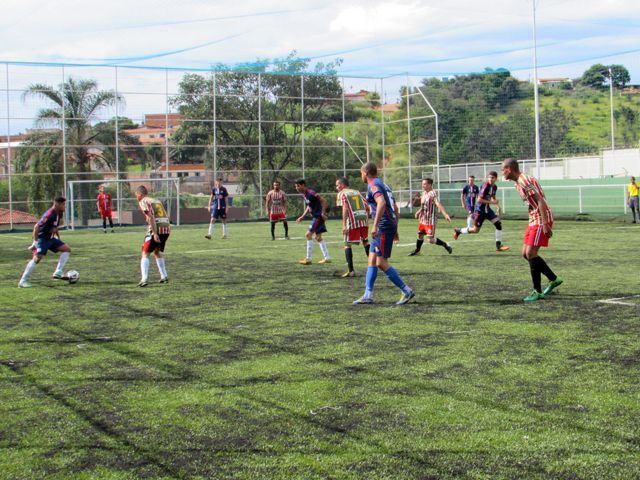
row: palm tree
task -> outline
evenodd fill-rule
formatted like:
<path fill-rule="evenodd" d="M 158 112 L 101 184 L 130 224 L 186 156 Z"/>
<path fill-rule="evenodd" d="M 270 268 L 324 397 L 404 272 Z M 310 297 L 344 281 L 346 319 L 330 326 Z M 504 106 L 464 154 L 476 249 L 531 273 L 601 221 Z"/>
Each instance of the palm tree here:
<path fill-rule="evenodd" d="M 102 153 L 105 151 L 104 144 L 104 130 L 95 130 L 94 125 L 97 120 L 98 113 L 105 109 L 124 102 L 124 98 L 113 91 L 104 91 L 98 90 L 97 80 L 85 79 L 78 80 L 71 78 L 56 88 L 43 84 L 32 84 L 24 91 L 23 100 L 33 97 L 38 97 L 54 103 L 52 107 L 40 109 L 36 117 L 37 125 L 42 127 L 53 126 L 58 129 L 49 133 L 48 140 L 55 136 L 58 141 L 57 145 L 62 145 L 62 133 L 64 128 L 65 141 L 68 146 L 67 159 L 71 161 L 71 170 L 78 172 L 81 179 L 86 179 L 86 173 L 91 172 L 91 163 L 96 160 L 108 164 Z M 89 187 L 85 184 L 80 184 L 80 192 L 81 198 L 88 198 Z M 80 208 L 81 223 L 86 224 L 88 217 L 88 208 Z M 115 129 L 109 143 L 115 143 Z"/>

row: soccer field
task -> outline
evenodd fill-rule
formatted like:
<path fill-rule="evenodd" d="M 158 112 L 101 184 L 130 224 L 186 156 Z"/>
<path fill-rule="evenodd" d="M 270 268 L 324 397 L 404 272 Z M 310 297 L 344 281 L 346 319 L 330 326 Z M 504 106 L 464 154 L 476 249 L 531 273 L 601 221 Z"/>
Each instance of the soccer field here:
<path fill-rule="evenodd" d="M 168 284 L 160 284 L 153 260 L 149 288 L 137 288 L 143 228 L 127 228 L 108 235 L 96 230 L 61 233 L 73 252 L 67 267 L 81 272 L 76 286 L 50 279 L 57 256 L 50 253 L 33 273 L 31 290 L 16 287 L 28 257 L 29 233 L 0 235 L 0 479 L 78 479 L 197 478 L 232 479 L 625 479 L 640 478 L 640 274 L 638 268 L 640 228 L 611 223 L 557 222 L 550 247 L 541 254 L 565 283 L 543 301 L 525 305 L 521 300 L 531 289 L 528 263 L 519 255 L 525 222 L 504 221 L 504 242 L 512 251 L 494 253 L 494 229 L 487 224 L 480 234 L 454 241 L 443 220 L 437 233 L 455 247 L 452 256 L 440 247 L 425 245 L 421 257 L 407 257 L 415 242 L 416 221 L 403 219 L 391 261 L 417 295 L 409 305 L 394 306 L 400 292 L 381 274 L 377 277 L 375 305 L 354 306 L 350 303 L 363 293 L 366 261 L 361 246 L 353 250 L 358 277 L 343 279 L 334 276 L 345 269 L 338 222 L 328 222 L 331 265 L 317 265 L 321 255 L 316 245 L 313 266 L 297 265 L 305 250 L 303 236 L 307 225 L 290 224 L 291 240 L 270 241 L 267 223 L 229 224 L 229 239 L 222 241 L 219 225 L 211 242 L 203 239 L 207 227 L 174 227 L 167 248 Z"/>

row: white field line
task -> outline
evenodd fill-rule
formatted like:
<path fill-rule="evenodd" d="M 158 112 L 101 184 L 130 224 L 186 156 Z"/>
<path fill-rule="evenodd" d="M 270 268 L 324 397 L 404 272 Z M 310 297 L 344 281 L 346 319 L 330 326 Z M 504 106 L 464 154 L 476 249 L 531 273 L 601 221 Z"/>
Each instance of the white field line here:
<path fill-rule="evenodd" d="M 624 297 L 607 299 L 601 300 L 597 300 L 598 303 L 611 304 L 619 305 L 632 306 L 640 307 L 640 304 L 621 301 L 624 300 L 634 298 L 640 298 L 640 295 L 629 295 L 631 296 L 626 296 Z"/>

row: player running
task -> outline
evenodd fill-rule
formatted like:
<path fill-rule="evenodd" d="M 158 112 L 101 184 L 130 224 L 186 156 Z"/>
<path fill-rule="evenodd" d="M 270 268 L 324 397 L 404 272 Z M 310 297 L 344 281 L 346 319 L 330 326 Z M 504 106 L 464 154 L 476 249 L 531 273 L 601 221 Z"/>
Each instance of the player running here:
<path fill-rule="evenodd" d="M 342 231 L 344 236 L 345 246 L 345 255 L 348 268 L 348 271 L 341 275 L 342 278 L 353 277 L 355 273 L 353 262 L 352 244 L 359 244 L 361 240 L 365 251 L 368 258 L 370 246 L 368 239 L 368 220 L 369 206 L 358 190 L 349 188 L 349 180 L 345 177 L 339 177 L 336 181 L 336 188 L 337 192 L 336 206 L 341 207 L 342 215 Z"/>
<path fill-rule="evenodd" d="M 208 233 L 205 237 L 206 239 L 210 240 L 214 230 L 214 226 L 217 221 L 221 221 L 223 230 L 222 239 L 227 239 L 227 234 L 226 213 L 227 205 L 228 191 L 222 184 L 222 178 L 218 178 L 215 183 L 215 186 L 212 188 L 207 209 L 211 214 L 211 218 Z"/>
<path fill-rule="evenodd" d="M 288 203 L 287 195 L 281 190 L 280 182 L 274 180 L 273 185 L 273 189 L 269 191 L 266 197 L 266 212 L 271 225 L 271 234 L 272 240 L 275 240 L 275 226 L 278 221 L 282 221 L 285 234 L 285 239 L 289 240 L 288 231 L 288 226 L 286 214 Z"/>
<path fill-rule="evenodd" d="M 476 203 L 477 198 L 479 194 L 479 187 L 475 183 L 475 176 L 471 175 L 468 178 L 468 182 L 463 188 L 461 194 L 461 203 L 462 207 L 467 213 L 467 227 L 468 229 L 472 228 L 474 221 L 474 215 Z"/>
<path fill-rule="evenodd" d="M 441 246 L 451 255 L 453 249 L 448 243 L 441 240 L 435 236 L 437 217 L 436 207 L 438 208 L 446 220 L 450 222 L 450 217 L 438 199 L 437 193 L 433 186 L 433 179 L 429 178 L 424 178 L 421 183 L 423 191 L 421 198 L 421 208 L 415 213 L 415 218 L 419 218 L 419 227 L 415 250 L 408 255 L 413 256 L 421 255 L 421 248 L 424 242 L 425 235 L 429 243 Z"/>
<path fill-rule="evenodd" d="M 397 236 L 398 220 L 398 209 L 395 203 L 391 189 L 377 177 L 377 166 L 373 162 L 368 162 L 361 167 L 361 178 L 368 186 L 366 201 L 370 206 L 373 218 L 371 229 L 372 243 L 373 248 L 369 254 L 365 293 L 361 298 L 352 303 L 356 304 L 372 304 L 374 287 L 379 268 L 385 273 L 388 279 L 402 291 L 402 296 L 396 305 L 402 305 L 408 303 L 415 295 L 402 279 L 397 271 L 389 263 L 394 240 Z"/>
<path fill-rule="evenodd" d="M 60 254 L 56 268 L 53 274 L 53 279 L 66 279 L 63 273 L 63 269 L 69 258 L 71 251 L 70 247 L 59 239 L 58 229 L 63 224 L 63 214 L 65 210 L 66 200 L 64 197 L 57 197 L 54 201 L 53 206 L 46 211 L 34 226 L 32 233 L 32 237 L 35 244 L 35 249 L 33 252 L 33 258 L 27 264 L 19 282 L 17 287 L 24 288 L 29 288 L 32 286 L 28 281 L 30 276 L 45 255 L 49 250 Z"/>
<path fill-rule="evenodd" d="M 141 256 L 140 266 L 141 270 L 141 279 L 137 287 L 146 287 L 148 284 L 149 256 L 152 254 L 155 258 L 160 275 L 160 283 L 168 283 L 168 276 L 164 259 L 163 254 L 165 246 L 170 234 L 170 222 L 163 204 L 158 200 L 148 196 L 148 192 L 145 186 L 139 186 L 135 192 L 139 207 L 144 214 L 148 225 L 148 230 L 144 240 Z"/>
<path fill-rule="evenodd" d="M 511 247 L 502 245 L 502 225 L 500 217 L 500 207 L 499 202 L 496 197 L 497 189 L 496 181 L 497 179 L 497 172 L 492 171 L 488 173 L 487 181 L 482 186 L 475 207 L 474 225 L 470 228 L 454 228 L 454 239 L 457 240 L 460 235 L 469 234 L 478 234 L 486 218 L 495 226 L 496 252 L 501 252 L 508 251 Z M 497 213 L 491 209 L 490 205 L 496 205 L 497 209 Z"/>
<path fill-rule="evenodd" d="M 547 247 L 552 234 L 553 219 L 552 214 L 538 181 L 533 177 L 521 172 L 517 161 L 513 159 L 505 159 L 502 164 L 502 171 L 504 178 L 515 182 L 517 190 L 522 200 L 528 203 L 529 215 L 529 221 L 524 238 L 522 255 L 529 263 L 533 286 L 533 292 L 523 299 L 526 303 L 542 299 L 564 282 L 553 272 L 542 258 L 538 256 L 539 247 Z M 543 291 L 541 287 L 541 274 L 545 275 L 550 281 Z"/>
<path fill-rule="evenodd" d="M 296 219 L 296 223 L 300 223 L 303 220 L 307 213 L 311 213 L 312 218 L 312 222 L 306 234 L 307 244 L 306 253 L 306 257 L 298 262 L 303 265 L 310 265 L 312 262 L 313 238 L 314 233 L 324 258 L 317 263 L 321 264 L 332 263 L 325 240 L 322 237 L 322 233 L 327 232 L 325 221 L 327 217 L 326 210 L 328 205 L 326 200 L 320 195 L 306 187 L 306 179 L 299 179 L 295 181 L 295 187 L 297 192 L 302 194 L 306 207 L 300 217 Z"/>
<path fill-rule="evenodd" d="M 107 218 L 109 221 L 111 233 L 114 233 L 113 223 L 112 219 L 111 200 L 111 195 L 107 192 L 105 192 L 105 188 L 103 184 L 98 187 L 99 192 L 96 201 L 96 205 L 102 219 L 103 226 L 103 230 L 105 234 L 107 233 L 106 224 Z"/>

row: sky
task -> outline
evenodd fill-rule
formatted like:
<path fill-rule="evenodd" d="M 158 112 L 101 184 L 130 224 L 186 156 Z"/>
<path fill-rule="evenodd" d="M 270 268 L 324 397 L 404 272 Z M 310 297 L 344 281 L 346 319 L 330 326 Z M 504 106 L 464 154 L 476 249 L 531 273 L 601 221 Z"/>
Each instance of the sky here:
<path fill-rule="evenodd" d="M 0 19 L 0 61 L 8 72 L 12 89 L 33 81 L 59 84 L 59 64 L 65 64 L 66 75 L 98 77 L 104 89 L 113 83 L 111 69 L 90 68 L 98 65 L 119 66 L 119 88 L 162 90 L 165 83 L 174 84 L 183 72 L 166 72 L 161 69 L 207 69 L 218 62 L 232 67 L 267 59 L 282 59 L 295 50 L 298 57 L 326 63 L 342 59 L 337 73 L 346 76 L 346 90 L 362 88 L 381 90 L 389 101 L 393 101 L 401 83 L 418 84 L 424 77 L 446 77 L 483 71 L 487 68 L 508 68 L 517 79 L 531 79 L 533 68 L 533 0 L 291 0 L 140 0 L 57 0 L 3 0 Z M 624 64 L 630 70 L 632 83 L 640 83 L 640 2 L 636 0 L 537 0 L 536 8 L 537 57 L 540 77 L 579 77 L 592 63 Z M 132 67 L 155 67 L 159 70 L 139 70 Z M 6 86 L 6 79 L 0 79 L 0 91 Z M 38 63 L 38 68 L 23 64 Z"/>

